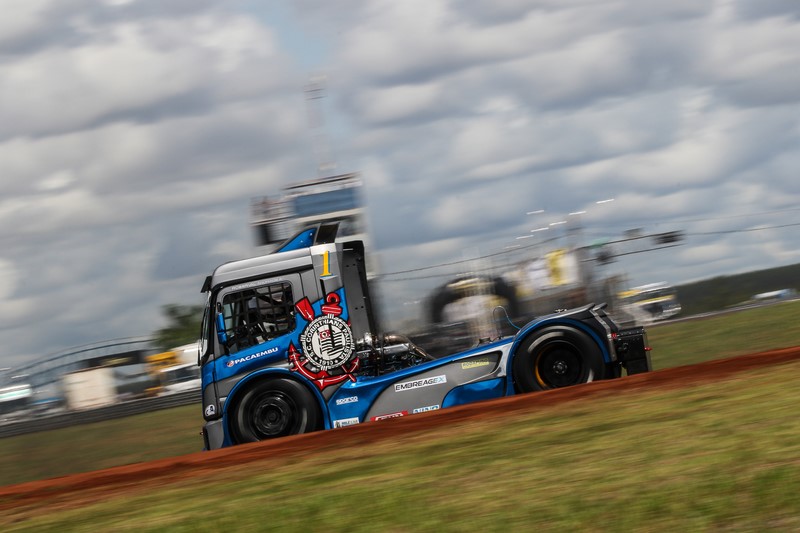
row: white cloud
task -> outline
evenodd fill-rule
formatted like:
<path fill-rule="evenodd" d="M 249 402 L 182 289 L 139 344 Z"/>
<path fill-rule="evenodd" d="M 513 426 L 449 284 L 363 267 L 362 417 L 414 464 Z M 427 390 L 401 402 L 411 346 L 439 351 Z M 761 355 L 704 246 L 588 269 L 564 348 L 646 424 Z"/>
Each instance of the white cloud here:
<path fill-rule="evenodd" d="M 137 21 L 108 25 L 85 22 L 81 31 L 94 37 L 71 47 L 52 47 L 5 61 L 0 88 L 0 114 L 6 119 L 0 126 L 0 137 L 47 134 L 84 128 L 98 121 L 112 121 L 120 117 L 134 118 L 146 110 L 161 106 L 160 115 L 174 113 L 182 108 L 176 98 L 206 100 L 205 105 L 222 95 L 234 95 L 239 98 L 250 97 L 286 84 L 280 73 L 286 66 L 277 54 L 272 35 L 267 29 L 244 17 L 232 16 L 221 19 L 200 15 L 192 18 Z M 279 68 L 276 76 L 251 76 L 251 69 L 267 70 L 270 66 Z"/>
<path fill-rule="evenodd" d="M 51 0 L 4 0 L 3 7 L 3 15 L 0 19 L 0 46 L 4 42 L 11 41 L 21 38 L 38 29 L 42 22 L 42 11 L 51 4 Z"/>
<path fill-rule="evenodd" d="M 0 258 L 0 299 L 10 298 L 16 287 L 17 272 L 13 265 L 10 261 Z"/>
<path fill-rule="evenodd" d="M 65 188 L 75 182 L 75 177 L 73 172 L 69 170 L 59 170 L 47 176 L 38 183 L 37 188 L 41 191 L 52 191 Z"/>
<path fill-rule="evenodd" d="M 435 113 L 437 107 L 445 104 L 446 96 L 439 84 L 423 84 L 419 85 L 407 85 L 388 88 L 377 88 L 360 93 L 358 104 L 362 117 L 366 122 L 378 124 L 400 120 L 406 120 L 417 115 Z"/>
<path fill-rule="evenodd" d="M 800 45 L 796 18 L 782 17 L 772 17 L 755 21 L 721 20 L 707 36 L 707 45 L 698 56 L 697 71 L 702 80 L 719 84 L 722 92 L 741 104 L 758 106 L 798 102 L 797 86 L 800 79 L 800 56 L 796 52 Z"/>

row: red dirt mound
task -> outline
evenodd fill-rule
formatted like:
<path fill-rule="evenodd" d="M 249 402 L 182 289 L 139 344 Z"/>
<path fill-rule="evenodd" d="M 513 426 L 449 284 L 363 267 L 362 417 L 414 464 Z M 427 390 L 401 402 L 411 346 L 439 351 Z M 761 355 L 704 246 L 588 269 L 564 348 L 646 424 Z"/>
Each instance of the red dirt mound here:
<path fill-rule="evenodd" d="M 207 452 L 200 452 L 184 456 L 2 487 L 0 487 L 0 510 L 47 500 L 52 504 L 54 499 L 68 506 L 123 492 L 133 487 L 141 490 L 142 485 L 200 476 L 213 471 L 242 466 L 250 462 L 275 457 L 300 456 L 322 449 L 395 438 L 413 432 L 422 432 L 459 421 L 495 417 L 535 408 L 583 398 L 596 394 L 643 388 L 652 389 L 677 388 L 701 382 L 718 380 L 756 368 L 784 363 L 800 359 L 800 347 L 792 348 L 712 361 L 563 389 L 511 397 L 395 419 L 388 423 L 371 423 Z"/>

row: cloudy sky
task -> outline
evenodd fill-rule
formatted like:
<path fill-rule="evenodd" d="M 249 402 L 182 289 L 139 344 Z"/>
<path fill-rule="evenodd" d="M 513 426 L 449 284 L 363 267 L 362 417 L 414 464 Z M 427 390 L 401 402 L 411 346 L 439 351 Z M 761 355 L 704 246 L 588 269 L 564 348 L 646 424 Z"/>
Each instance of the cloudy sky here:
<path fill-rule="evenodd" d="M 336 172 L 360 171 L 366 183 L 375 248 L 385 272 L 396 272 L 502 252 L 532 230 L 585 210 L 573 224 L 586 240 L 618 239 L 626 230 L 687 232 L 682 247 L 627 256 L 608 268 L 628 275 L 634 284 L 665 280 L 675 284 L 718 275 L 800 262 L 800 148 L 800 5 L 794 0 L 506 0 L 298 1 L 213 0 L 0 0 L 0 332 L 0 367 L 13 366 L 81 344 L 148 334 L 163 324 L 160 307 L 168 303 L 199 304 L 202 280 L 218 263 L 256 253 L 248 224 L 249 199 L 317 175 L 320 162 L 336 161 Z M 405 280 L 389 276 L 381 293 L 400 302 L 414 301 L 444 279 Z M 324 75 L 326 98 L 310 106 L 303 87 Z"/>

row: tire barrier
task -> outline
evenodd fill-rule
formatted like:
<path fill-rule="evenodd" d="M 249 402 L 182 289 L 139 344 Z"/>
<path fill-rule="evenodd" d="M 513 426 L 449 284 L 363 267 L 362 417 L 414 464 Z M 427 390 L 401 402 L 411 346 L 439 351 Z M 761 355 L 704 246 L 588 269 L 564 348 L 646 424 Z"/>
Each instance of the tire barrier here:
<path fill-rule="evenodd" d="M 444 310 L 447 305 L 465 297 L 480 295 L 493 295 L 505 299 L 508 315 L 515 318 L 519 313 L 519 305 L 515 288 L 500 277 L 482 276 L 464 276 L 450 281 L 436 290 L 430 299 L 429 306 L 429 313 L 430 321 L 434 324 L 442 324 Z"/>

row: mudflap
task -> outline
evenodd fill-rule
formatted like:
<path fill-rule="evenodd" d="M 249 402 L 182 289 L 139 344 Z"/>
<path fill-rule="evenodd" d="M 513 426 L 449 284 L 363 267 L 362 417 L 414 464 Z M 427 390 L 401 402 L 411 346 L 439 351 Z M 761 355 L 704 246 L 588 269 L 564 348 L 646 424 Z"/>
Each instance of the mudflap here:
<path fill-rule="evenodd" d="M 618 359 L 626 370 L 627 374 L 630 375 L 652 371 L 651 350 L 648 341 L 646 332 L 643 327 L 636 327 L 622 330 L 618 333 L 615 340 L 615 348 Z"/>
<path fill-rule="evenodd" d="M 225 438 L 222 419 L 207 422 L 203 427 L 202 432 L 204 443 L 204 451 L 217 449 L 223 447 Z"/>

